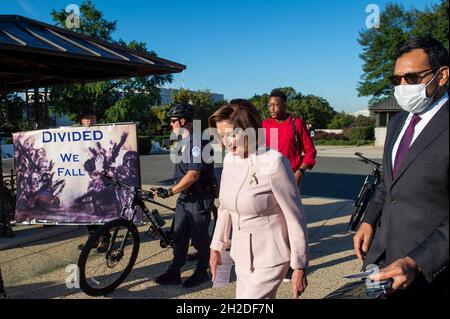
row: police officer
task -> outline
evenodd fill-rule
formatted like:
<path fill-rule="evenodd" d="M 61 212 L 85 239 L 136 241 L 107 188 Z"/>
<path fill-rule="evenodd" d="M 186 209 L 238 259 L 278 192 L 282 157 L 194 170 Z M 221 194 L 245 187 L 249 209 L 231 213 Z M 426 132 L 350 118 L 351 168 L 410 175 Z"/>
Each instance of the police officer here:
<path fill-rule="evenodd" d="M 152 189 L 155 195 L 164 198 L 179 194 L 176 207 L 173 244 L 174 252 L 174 257 L 167 271 L 163 274 L 157 277 L 156 282 L 160 284 L 167 284 L 176 285 L 181 283 L 181 268 L 185 265 L 190 239 L 198 252 L 197 266 L 194 274 L 183 283 L 184 288 L 192 288 L 210 280 L 206 269 L 209 265 L 209 246 L 210 242 L 209 227 L 214 199 L 212 186 L 214 173 L 214 162 L 206 163 L 202 157 L 203 148 L 210 141 L 201 141 L 201 131 L 199 140 L 194 139 L 193 124 L 194 109 L 192 105 L 186 104 L 179 104 L 172 107 L 167 114 L 170 119 L 170 124 L 174 133 L 179 136 L 177 144 L 177 162 L 175 166 L 174 178 L 175 182 L 174 186 L 170 188 L 162 188 Z"/>

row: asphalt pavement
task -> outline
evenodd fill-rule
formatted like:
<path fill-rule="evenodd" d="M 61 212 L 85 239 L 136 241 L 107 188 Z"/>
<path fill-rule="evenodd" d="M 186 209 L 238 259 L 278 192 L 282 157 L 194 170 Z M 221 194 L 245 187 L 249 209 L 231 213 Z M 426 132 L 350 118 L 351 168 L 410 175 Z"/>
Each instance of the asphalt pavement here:
<path fill-rule="evenodd" d="M 366 176 L 372 169 L 370 165 L 360 162 L 356 156 L 342 157 L 336 157 L 320 156 L 320 152 L 316 164 L 313 170 L 306 173 L 302 182 L 302 193 L 307 196 L 347 199 L 354 200 L 357 196 Z M 141 156 L 141 179 L 144 184 L 164 185 L 167 186 L 173 183 L 172 175 L 173 169 L 173 164 L 170 160 L 169 155 L 150 155 L 146 156 Z M 216 175 L 220 181 L 221 166 L 216 164 Z M 371 158 L 380 161 L 380 155 Z"/>

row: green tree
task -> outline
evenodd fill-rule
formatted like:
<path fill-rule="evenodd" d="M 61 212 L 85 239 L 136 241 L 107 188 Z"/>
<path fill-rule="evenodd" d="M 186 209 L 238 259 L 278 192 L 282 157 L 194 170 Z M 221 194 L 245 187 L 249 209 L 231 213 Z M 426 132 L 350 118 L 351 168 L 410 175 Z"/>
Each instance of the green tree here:
<path fill-rule="evenodd" d="M 341 112 L 335 114 L 332 119 L 328 126 L 329 129 L 341 129 L 349 127 L 355 122 L 356 118 L 352 115 L 349 114 L 345 112 Z"/>
<path fill-rule="evenodd" d="M 0 132 L 9 133 L 20 131 L 29 130 L 33 129 L 33 124 L 24 119 L 24 115 L 27 107 L 23 99 L 16 93 L 0 93 Z"/>
<path fill-rule="evenodd" d="M 282 88 L 277 88 L 273 90 L 278 90 L 282 92 L 287 96 L 288 102 L 289 102 L 295 98 L 297 98 L 302 95 L 301 94 L 297 92 L 294 88 L 290 87 L 280 87 Z"/>
<path fill-rule="evenodd" d="M 369 104 L 372 105 L 393 94 L 393 88 L 387 78 L 393 73 L 397 49 L 404 42 L 412 37 L 417 36 L 430 35 L 439 40 L 448 48 L 449 10 L 448 1 L 442 1 L 441 3 L 427 8 L 422 12 L 416 9 L 407 10 L 402 6 L 398 4 L 388 3 L 385 9 L 381 14 L 380 28 L 375 28 L 364 30 L 360 32 L 358 41 L 364 50 L 360 56 L 363 61 L 363 74 L 357 88 L 359 96 L 366 96 L 371 97 Z"/>
<path fill-rule="evenodd" d="M 84 0 L 79 7 L 80 9 L 80 21 L 79 28 L 73 29 L 71 30 L 97 39 L 108 41 L 112 41 L 112 34 L 117 30 L 117 21 L 107 21 L 103 16 L 103 12 L 97 9 L 91 0 Z M 53 9 L 51 15 L 57 26 L 62 28 L 66 28 L 66 21 L 68 14 L 64 9 L 57 11 Z"/>
<path fill-rule="evenodd" d="M 160 125 L 158 116 L 152 110 L 151 106 L 159 104 L 161 99 L 158 87 L 167 83 L 171 83 L 173 79 L 172 75 L 157 75 L 153 76 L 138 77 L 122 80 L 101 81 L 76 85 L 56 86 L 51 88 L 51 111 L 58 115 L 66 114 L 74 121 L 79 115 L 86 111 L 92 111 L 96 113 L 100 122 L 113 122 L 134 121 L 139 122 L 138 128 L 142 134 L 150 134 L 153 130 L 157 133 L 154 127 Z M 102 12 L 98 10 L 90 0 L 85 0 L 80 6 L 80 28 L 73 31 L 99 39 L 116 43 L 118 45 L 139 51 L 154 54 L 148 50 L 145 43 L 132 40 L 128 43 L 123 40 L 113 41 L 113 34 L 116 30 L 117 21 L 110 22 L 105 19 Z M 53 10 L 51 14 L 56 25 L 65 28 L 65 22 L 68 14 L 63 9 L 58 11 Z"/>
<path fill-rule="evenodd" d="M 280 89 L 288 96 L 288 112 L 297 117 L 301 117 L 306 121 L 316 127 L 321 128 L 325 128 L 334 116 L 335 112 L 326 99 L 313 95 L 303 95 L 295 91 L 295 89 L 289 87 Z M 254 95 L 250 100 L 255 106 L 260 113 L 263 119 L 268 119 L 270 115 L 268 106 L 270 94 L 264 94 L 260 95 Z"/>
<path fill-rule="evenodd" d="M 430 6 L 432 7 L 427 7 L 424 11 L 420 11 L 412 8 L 412 13 L 415 18 L 415 22 L 412 31 L 412 36 L 421 36 L 426 35 L 431 36 L 435 38 L 441 42 L 449 50 L 449 1 L 442 1 L 441 3 Z"/>
<path fill-rule="evenodd" d="M 289 111 L 298 117 L 302 117 L 306 122 L 311 124 L 314 128 L 324 128 L 328 126 L 332 119 L 336 111 L 332 108 L 327 100 L 321 97 L 313 95 L 306 95 L 292 100 L 289 104 Z"/>
<path fill-rule="evenodd" d="M 170 133 L 170 127 L 167 121 L 166 113 L 167 113 L 170 107 L 171 106 L 165 105 L 161 105 L 163 106 L 155 106 L 152 108 L 152 112 L 154 113 L 158 120 L 158 121 L 155 125 L 154 131 L 155 131 L 157 135 L 171 134 Z"/>
<path fill-rule="evenodd" d="M 196 114 L 195 119 L 201 120 L 202 128 L 205 129 L 208 127 L 208 117 L 223 103 L 219 102 L 213 103 L 211 96 L 208 92 L 200 92 L 202 91 L 194 92 L 183 89 L 180 89 L 172 96 L 173 104 L 181 103 L 188 104 L 192 104 L 196 110 Z"/>
<path fill-rule="evenodd" d="M 269 94 L 265 94 L 261 95 L 254 95 L 250 100 L 258 111 L 263 119 L 269 118 L 270 116 L 268 105 L 269 105 Z"/>
<path fill-rule="evenodd" d="M 400 44 L 407 40 L 410 36 L 412 23 L 412 15 L 404 9 L 402 5 L 387 3 L 385 11 L 381 13 L 379 28 L 373 28 L 360 32 L 359 44 L 363 47 L 363 53 L 359 56 L 364 62 L 362 80 L 357 87 L 360 96 L 373 96 L 369 102 L 371 105 L 392 94 L 393 89 L 387 77 L 392 74 L 394 68 L 396 51 Z"/>

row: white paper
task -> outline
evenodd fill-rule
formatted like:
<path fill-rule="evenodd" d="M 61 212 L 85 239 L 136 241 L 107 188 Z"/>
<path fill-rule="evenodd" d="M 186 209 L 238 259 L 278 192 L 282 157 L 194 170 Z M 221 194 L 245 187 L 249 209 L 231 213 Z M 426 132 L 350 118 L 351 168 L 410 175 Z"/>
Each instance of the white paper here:
<path fill-rule="evenodd" d="M 213 288 L 223 288 L 227 287 L 230 281 L 231 270 L 233 264 L 233 260 L 230 255 L 230 251 L 225 251 L 221 253 L 220 252 L 221 256 L 222 265 L 217 266 L 216 273 L 216 277 L 214 282 L 213 283 Z"/>

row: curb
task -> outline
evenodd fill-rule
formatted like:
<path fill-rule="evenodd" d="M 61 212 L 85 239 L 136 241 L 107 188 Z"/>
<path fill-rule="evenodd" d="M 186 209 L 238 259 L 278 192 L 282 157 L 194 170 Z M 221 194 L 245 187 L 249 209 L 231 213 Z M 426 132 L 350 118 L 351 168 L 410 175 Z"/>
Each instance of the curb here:
<path fill-rule="evenodd" d="M 26 244 L 46 239 L 68 233 L 78 230 L 81 227 L 77 225 L 71 226 L 56 226 L 48 228 L 43 228 L 26 229 L 20 230 L 30 233 L 25 235 L 20 236 L 20 231 L 16 232 L 16 237 L 11 238 L 5 242 L 0 242 L 0 251 L 8 249 L 13 248 Z"/>

